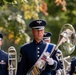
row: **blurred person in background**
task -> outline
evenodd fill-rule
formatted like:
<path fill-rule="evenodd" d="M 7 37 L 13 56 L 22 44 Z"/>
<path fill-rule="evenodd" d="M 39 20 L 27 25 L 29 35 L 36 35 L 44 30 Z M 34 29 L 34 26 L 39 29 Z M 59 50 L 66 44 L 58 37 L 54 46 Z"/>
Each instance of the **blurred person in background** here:
<path fill-rule="evenodd" d="M 9 71 L 8 68 L 9 67 L 8 60 L 8 53 L 1 49 L 1 47 L 3 43 L 3 36 L 0 32 L 0 75 L 13 75 L 13 71 Z M 13 64 L 11 62 L 10 60 L 10 64 Z"/>
<path fill-rule="evenodd" d="M 4 50 L 1 50 L 1 48 L 3 41 L 3 36 L 0 32 L 0 75 L 8 75 L 8 55 L 5 51 L 4 53 Z"/>

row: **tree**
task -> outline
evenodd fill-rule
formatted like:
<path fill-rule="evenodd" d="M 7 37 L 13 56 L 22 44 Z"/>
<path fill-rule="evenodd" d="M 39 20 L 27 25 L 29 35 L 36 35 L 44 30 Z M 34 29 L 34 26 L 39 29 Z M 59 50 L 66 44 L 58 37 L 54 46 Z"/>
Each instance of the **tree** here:
<path fill-rule="evenodd" d="M 52 39 L 53 37 L 52 42 L 57 44 L 58 39 L 59 35 L 59 32 L 61 28 L 65 23 L 69 23 L 73 25 L 76 30 L 75 22 L 76 24 L 76 12 L 75 8 L 76 9 L 75 5 L 76 1 L 75 0 L 71 1 L 67 0 L 1 0 L 0 3 L 1 4 L 0 9 L 1 9 L 0 12 L 0 30 L 6 32 L 5 34 L 6 34 L 8 39 L 12 40 L 13 38 L 14 42 L 17 41 L 17 43 L 15 43 L 20 45 L 24 43 L 24 41 L 25 40 L 26 40 L 25 42 L 27 42 L 26 38 L 26 35 L 29 39 L 29 36 L 28 35 L 32 36 L 29 28 L 28 27 L 29 22 L 34 19 L 44 19 L 47 23 L 46 31 L 48 31 L 52 32 L 53 36 L 52 35 Z M 25 39 L 24 39 L 23 38 L 25 34 Z"/>

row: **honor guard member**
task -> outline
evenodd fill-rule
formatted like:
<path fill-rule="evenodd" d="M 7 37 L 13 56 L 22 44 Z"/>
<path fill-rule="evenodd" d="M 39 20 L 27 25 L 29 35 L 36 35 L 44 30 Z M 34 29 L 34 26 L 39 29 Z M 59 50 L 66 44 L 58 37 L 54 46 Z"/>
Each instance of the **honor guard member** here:
<path fill-rule="evenodd" d="M 8 54 L 2 50 L 0 48 L 0 75 L 8 75 Z M 3 37 L 3 36 L 0 32 L 0 47 L 2 45 Z"/>
<path fill-rule="evenodd" d="M 73 57 L 71 62 L 70 67 L 69 67 L 66 75 L 76 75 L 76 57 Z"/>
<path fill-rule="evenodd" d="M 33 67 L 38 60 L 42 54 L 42 52 L 43 52 L 45 48 L 47 43 L 43 40 L 44 31 L 46 24 L 47 23 L 43 20 L 36 20 L 32 21 L 29 25 L 29 26 L 32 30 L 32 33 L 34 37 L 33 41 L 32 41 L 29 43 L 27 43 L 21 46 L 20 51 L 20 55 L 21 53 L 20 57 L 21 55 L 20 60 L 18 63 L 17 75 L 51 75 L 51 73 L 50 69 L 52 69 L 56 70 L 57 66 L 57 61 L 53 60 L 52 58 L 48 58 L 46 59 L 47 63 L 46 67 L 44 69 L 40 74 L 27 74 L 27 72 L 29 72 L 31 68 L 32 67 Z M 32 72 L 34 71 L 30 72 L 32 73 L 36 72 L 39 73 L 36 68 L 34 70 L 36 69 L 36 71 Z M 40 65 L 40 64 L 41 63 L 37 64 Z M 42 63 L 41 67 L 43 65 Z"/>
<path fill-rule="evenodd" d="M 43 38 L 43 39 L 45 42 L 49 42 L 50 44 L 51 40 L 51 37 L 52 33 L 50 32 L 45 32 Z"/>
<path fill-rule="evenodd" d="M 63 66 L 61 58 L 61 52 L 58 48 L 58 50 L 56 50 L 52 56 L 53 59 L 57 61 L 58 61 L 58 66 L 57 70 L 52 70 L 51 68 L 51 75 L 61 75 L 62 73 Z M 49 42 L 50 43 L 51 42 L 51 38 L 52 34 L 51 32 L 45 32 L 43 38 L 43 39 L 45 42 Z"/>

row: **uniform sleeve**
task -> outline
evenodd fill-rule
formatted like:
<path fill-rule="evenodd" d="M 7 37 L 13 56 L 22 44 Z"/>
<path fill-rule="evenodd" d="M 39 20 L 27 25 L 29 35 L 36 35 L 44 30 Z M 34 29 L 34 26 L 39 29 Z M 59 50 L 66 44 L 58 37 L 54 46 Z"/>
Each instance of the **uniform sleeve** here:
<path fill-rule="evenodd" d="M 25 59 L 26 60 L 25 56 L 24 52 L 25 53 L 24 51 L 26 51 L 22 48 L 21 47 L 20 54 L 20 59 L 18 63 L 17 71 L 17 75 L 23 75 L 24 73 L 26 61 L 25 63 Z"/>
<path fill-rule="evenodd" d="M 52 57 L 55 61 L 54 71 L 55 70 L 62 70 L 63 68 L 62 55 L 62 54 L 61 50 L 57 49 L 58 50 L 55 50 Z M 56 45 L 55 46 L 56 48 Z"/>
<path fill-rule="evenodd" d="M 57 69 L 57 65 L 58 65 L 57 61 L 54 60 L 54 65 L 51 66 L 53 70 L 56 70 Z"/>
<path fill-rule="evenodd" d="M 60 49 L 56 50 L 54 54 L 54 58 L 55 62 L 53 68 L 55 70 L 60 70 L 62 73 L 63 65 L 61 54 L 62 56 L 62 54 L 60 50 L 58 50 Z"/>
<path fill-rule="evenodd" d="M 54 64 L 52 65 L 47 64 L 48 68 L 53 69 L 51 70 L 56 70 L 57 69 L 57 65 L 58 65 L 57 61 L 54 60 Z"/>
<path fill-rule="evenodd" d="M 58 62 L 58 69 L 63 69 L 63 65 L 62 56 L 62 52 L 58 49 L 56 53 L 56 58 Z"/>

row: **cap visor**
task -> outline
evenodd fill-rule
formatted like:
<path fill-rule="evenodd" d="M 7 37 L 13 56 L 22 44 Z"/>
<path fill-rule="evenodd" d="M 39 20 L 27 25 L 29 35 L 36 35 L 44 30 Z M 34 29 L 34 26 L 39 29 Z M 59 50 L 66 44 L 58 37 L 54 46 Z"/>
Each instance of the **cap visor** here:
<path fill-rule="evenodd" d="M 39 30 L 44 30 L 45 27 L 43 26 L 39 26 L 37 27 L 33 27 L 34 29 Z"/>

